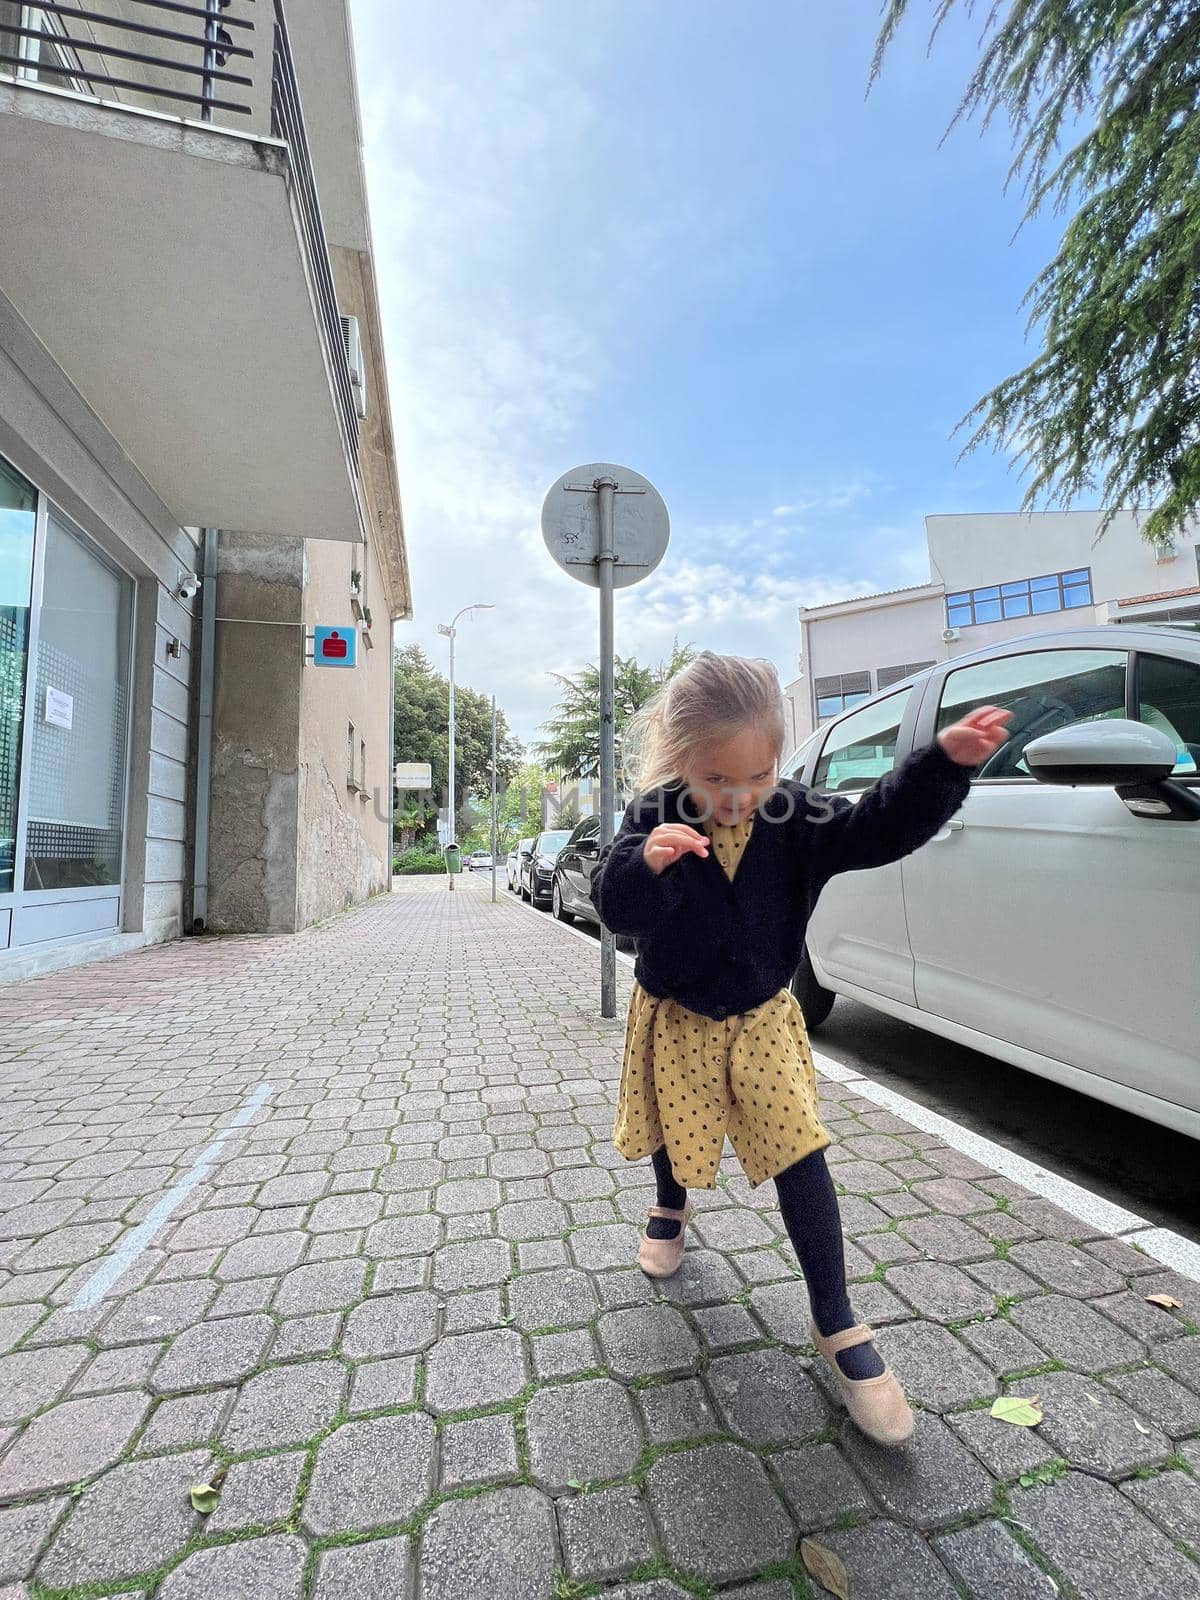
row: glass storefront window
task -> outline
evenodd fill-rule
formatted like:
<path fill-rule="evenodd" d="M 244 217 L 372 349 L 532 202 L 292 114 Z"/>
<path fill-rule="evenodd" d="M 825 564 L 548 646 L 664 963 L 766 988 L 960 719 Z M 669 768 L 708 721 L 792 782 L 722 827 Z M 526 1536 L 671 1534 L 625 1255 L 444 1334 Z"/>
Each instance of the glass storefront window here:
<path fill-rule="evenodd" d="M 31 708 L 25 883 L 26 890 L 58 890 L 120 884 L 121 878 L 128 714 L 132 583 L 109 564 L 50 508 L 47 518 L 42 599 L 38 623 L 37 660 Z"/>
<path fill-rule="evenodd" d="M 13 891 L 17 820 L 36 519 L 36 495 L 32 485 L 0 458 L 0 894 Z"/>

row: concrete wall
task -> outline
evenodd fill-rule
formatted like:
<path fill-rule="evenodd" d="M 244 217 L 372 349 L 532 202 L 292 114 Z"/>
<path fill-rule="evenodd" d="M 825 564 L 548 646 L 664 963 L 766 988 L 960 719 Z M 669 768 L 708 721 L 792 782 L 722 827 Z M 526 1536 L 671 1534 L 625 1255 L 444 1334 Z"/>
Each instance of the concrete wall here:
<path fill-rule="evenodd" d="M 803 677 L 788 685 L 786 696 L 797 745 L 816 727 L 814 685 L 816 678 L 870 670 L 874 690 L 879 668 L 951 658 L 1021 636 L 1110 620 L 1110 609 L 1118 600 L 1189 588 L 1198 582 L 1197 529 L 1181 536 L 1176 553 L 1161 560 L 1142 537 L 1135 513 L 1119 512 L 1102 538 L 1097 538 L 1102 514 L 1094 512 L 1058 512 L 1033 514 L 995 513 L 927 516 L 931 585 L 800 613 Z M 1091 569 L 1094 606 L 962 627 L 958 640 L 943 641 L 946 594 L 1085 567 Z"/>
<path fill-rule="evenodd" d="M 243 619 L 216 623 L 210 841 L 209 928 L 214 931 L 287 932 L 297 927 L 297 837 L 301 780 L 299 756 L 300 695 L 304 644 L 303 615 L 304 541 L 223 532 L 220 536 L 216 595 L 217 617 Z"/>
<path fill-rule="evenodd" d="M 358 665 L 352 672 L 306 667 L 301 684 L 300 720 L 301 808 L 297 896 L 299 925 L 303 926 L 390 887 L 391 708 L 389 622 L 378 561 L 373 546 L 345 546 L 312 542 L 307 546 L 308 578 L 305 601 L 308 624 L 352 623 L 350 576 L 356 564 L 363 573 L 362 604 L 372 611 L 373 627 L 369 631 L 359 624 Z M 354 790 L 349 786 L 348 728 L 354 727 Z"/>
<path fill-rule="evenodd" d="M 792 709 L 794 742 L 798 745 L 817 725 L 814 684 L 821 677 L 870 671 L 872 691 L 876 688 L 878 670 L 945 658 L 947 649 L 940 636 L 945 623 L 944 603 L 940 595 L 918 590 L 866 601 L 855 608 L 812 617 L 801 612 L 801 623 L 804 676 L 788 686 L 787 696 Z"/>
<path fill-rule="evenodd" d="M 1097 539 L 1101 513 L 1081 511 L 1022 514 L 931 515 L 925 518 L 932 580 L 944 583 L 947 592 L 1017 580 L 1080 567 L 1091 567 L 1096 602 L 1196 583 L 1196 562 L 1193 547 L 1200 530 L 1180 541 L 1176 557 L 1161 562 L 1142 536 L 1135 513 L 1118 512 L 1102 538 Z"/>
<path fill-rule="evenodd" d="M 963 628 L 960 638 L 949 645 L 949 655 L 959 655 L 1013 638 L 1072 625 L 1106 621 L 1108 602 L 1188 587 L 1197 582 L 1196 532 L 1180 539 L 1175 556 L 1160 561 L 1141 534 L 1135 513 L 1119 512 L 1102 538 L 1097 539 L 1101 516 L 1093 511 L 1033 514 L 990 514 L 930 516 L 926 520 L 932 575 L 943 583 L 948 593 L 1085 567 L 1091 568 L 1094 608 L 1009 619 Z"/>
<path fill-rule="evenodd" d="M 214 931 L 289 932 L 387 889 L 390 881 L 390 630 L 378 561 L 370 547 L 223 533 L 220 540 L 217 616 L 247 621 L 218 621 L 215 683 L 209 927 Z M 305 659 L 307 635 L 315 624 L 358 626 L 358 665 L 351 671 L 317 667 Z M 351 609 L 351 572 L 357 563 L 363 573 L 362 604 L 372 610 L 371 649 Z M 354 789 L 348 782 L 348 728 L 354 724 Z"/>
<path fill-rule="evenodd" d="M 124 930 L 147 941 L 172 938 L 182 932 L 186 875 L 182 842 L 186 832 L 193 608 L 170 597 L 182 572 L 195 569 L 198 557 L 194 533 L 180 527 L 10 303 L 0 293 L 0 451 L 136 581 L 126 876 L 123 915 Z M 168 642 L 179 640 L 179 658 L 167 657 Z"/>

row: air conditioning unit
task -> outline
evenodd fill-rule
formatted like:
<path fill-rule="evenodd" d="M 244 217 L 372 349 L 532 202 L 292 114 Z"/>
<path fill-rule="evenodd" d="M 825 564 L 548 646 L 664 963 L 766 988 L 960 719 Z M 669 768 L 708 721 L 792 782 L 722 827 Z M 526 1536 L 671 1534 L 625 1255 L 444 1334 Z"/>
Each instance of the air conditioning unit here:
<path fill-rule="evenodd" d="M 946 643 L 950 643 L 957 640 L 961 637 L 961 629 L 953 626 L 948 626 L 942 630 L 941 639 Z"/>
<path fill-rule="evenodd" d="M 366 378 L 359 321 L 356 316 L 342 315 L 340 318 L 345 356 L 357 415 L 361 419 L 366 418 Z"/>
<path fill-rule="evenodd" d="M 1176 559 L 1179 553 L 1178 547 L 1173 541 L 1167 544 L 1157 546 L 1155 553 L 1157 564 L 1166 564 Z"/>

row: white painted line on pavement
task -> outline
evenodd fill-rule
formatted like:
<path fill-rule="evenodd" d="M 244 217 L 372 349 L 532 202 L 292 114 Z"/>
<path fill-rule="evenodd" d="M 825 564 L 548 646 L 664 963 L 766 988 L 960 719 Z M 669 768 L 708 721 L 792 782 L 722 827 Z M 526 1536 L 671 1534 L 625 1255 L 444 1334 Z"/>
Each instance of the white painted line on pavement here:
<path fill-rule="evenodd" d="M 946 1144 L 1053 1203 L 1090 1226 L 1137 1244 L 1147 1255 L 1187 1277 L 1200 1281 L 1200 1246 L 1168 1229 L 1150 1227 L 1144 1218 L 981 1135 L 974 1132 L 819 1052 L 812 1052 L 818 1072 L 832 1081 L 855 1084 L 855 1093 L 902 1118 L 919 1129 L 937 1136 Z M 570 924 L 557 924 L 598 951 L 597 941 Z M 521 908 L 545 920 L 554 919 L 518 898 Z M 634 959 L 618 951 L 617 958 L 632 968 Z"/>
<path fill-rule="evenodd" d="M 813 1058 L 818 1072 L 834 1081 L 845 1083 L 866 1081 L 863 1074 L 813 1050 Z"/>
<path fill-rule="evenodd" d="M 1145 1253 L 1184 1276 L 1200 1282 L 1200 1245 L 1170 1230 L 1162 1228 L 1150 1228 L 1143 1231 L 1125 1235 L 1125 1242 L 1138 1245 Z"/>
<path fill-rule="evenodd" d="M 853 1083 L 855 1093 L 928 1133 L 938 1136 L 944 1143 L 1050 1201 L 1090 1226 L 1138 1245 L 1149 1256 L 1183 1275 L 1200 1282 L 1200 1245 L 1169 1229 L 1149 1227 L 1145 1219 L 1003 1146 L 848 1068 L 824 1055 L 813 1052 L 818 1072 L 836 1082 Z"/>
<path fill-rule="evenodd" d="M 272 1091 L 271 1084 L 261 1084 L 228 1125 L 199 1156 L 191 1168 L 156 1204 L 144 1220 L 125 1235 L 79 1292 L 68 1308 L 72 1312 L 90 1309 L 100 1302 L 108 1291 L 145 1249 L 181 1202 L 200 1182 L 233 1132 L 246 1124 L 266 1101 Z"/>
<path fill-rule="evenodd" d="M 864 1076 L 854 1080 L 854 1092 L 940 1139 L 953 1148 L 1054 1203 L 1091 1226 L 1113 1236 L 1148 1227 L 1146 1219 L 1095 1194 L 991 1140 L 958 1125 L 942 1115 Z M 839 1064 L 813 1054 L 820 1071 L 831 1065 L 845 1071 Z"/>

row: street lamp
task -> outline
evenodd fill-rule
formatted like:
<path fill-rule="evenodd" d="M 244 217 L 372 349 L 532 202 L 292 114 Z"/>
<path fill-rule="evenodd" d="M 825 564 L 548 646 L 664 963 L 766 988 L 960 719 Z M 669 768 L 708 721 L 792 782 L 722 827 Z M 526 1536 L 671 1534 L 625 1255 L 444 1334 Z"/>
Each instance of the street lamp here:
<path fill-rule="evenodd" d="M 438 624 L 438 633 L 449 638 L 450 644 L 449 664 L 448 773 L 449 805 L 448 815 L 449 843 L 456 843 L 455 762 L 456 728 L 455 711 L 454 643 L 456 636 L 456 626 L 460 617 L 473 610 L 494 608 L 493 603 L 474 603 L 460 609 L 455 615 L 450 625 Z"/>

